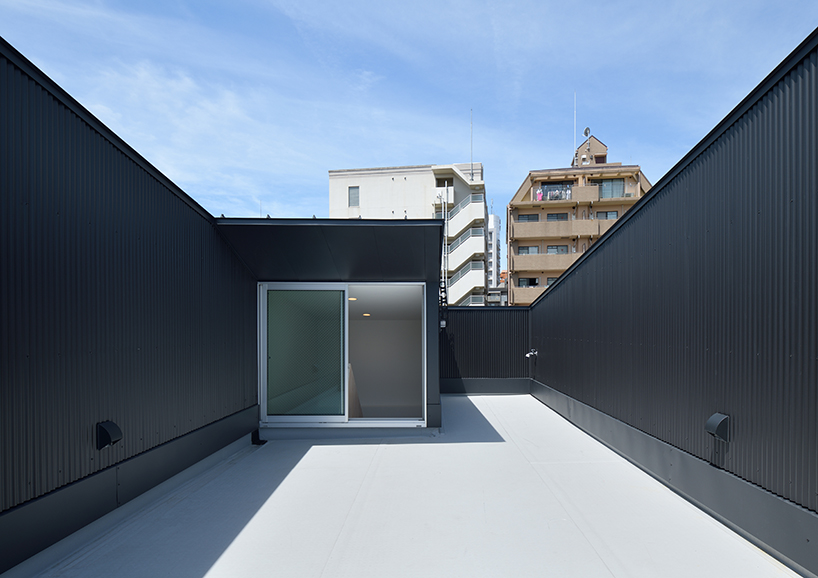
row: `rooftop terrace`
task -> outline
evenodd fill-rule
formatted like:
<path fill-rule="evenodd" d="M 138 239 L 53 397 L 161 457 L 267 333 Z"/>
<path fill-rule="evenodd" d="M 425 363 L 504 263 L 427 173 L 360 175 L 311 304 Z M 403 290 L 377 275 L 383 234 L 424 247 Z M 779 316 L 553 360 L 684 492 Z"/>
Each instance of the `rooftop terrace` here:
<path fill-rule="evenodd" d="M 245 442 L 231 455 L 206 461 L 208 467 L 196 466 L 11 570 L 4 578 L 23 576 L 60 577 L 145 576 L 206 577 L 267 575 L 292 577 L 477 576 L 707 577 L 712 576 L 773 577 L 798 576 L 787 568 L 528 395 L 501 396 L 443 396 L 443 426 L 437 435 L 351 440 L 277 440 L 258 447 Z"/>

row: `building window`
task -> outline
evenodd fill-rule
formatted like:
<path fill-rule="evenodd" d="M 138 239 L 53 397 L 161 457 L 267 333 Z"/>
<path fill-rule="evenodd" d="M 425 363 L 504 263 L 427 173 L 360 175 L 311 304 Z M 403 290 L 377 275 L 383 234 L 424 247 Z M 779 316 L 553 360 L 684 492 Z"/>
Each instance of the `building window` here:
<path fill-rule="evenodd" d="M 562 221 L 568 221 L 568 213 L 548 213 L 547 216 L 547 222 Z"/>
<path fill-rule="evenodd" d="M 607 161 L 607 155 L 599 155 L 595 156 L 595 164 L 605 164 Z"/>
<path fill-rule="evenodd" d="M 539 246 L 518 246 L 518 255 L 532 255 L 539 254 Z"/>
<path fill-rule="evenodd" d="M 548 277 L 547 279 L 546 286 L 549 286 L 557 280 L 557 277 Z"/>
<path fill-rule="evenodd" d="M 520 214 L 518 217 L 518 222 L 538 222 L 539 220 L 539 214 Z"/>
<path fill-rule="evenodd" d="M 603 179 L 601 180 L 591 181 L 599 186 L 599 195 L 601 199 L 606 198 L 615 198 L 624 197 L 624 179 Z"/>
<path fill-rule="evenodd" d="M 348 189 L 348 197 L 349 207 L 359 207 L 359 186 L 349 186 Z"/>
<path fill-rule="evenodd" d="M 618 217 L 618 211 L 597 211 L 596 215 L 597 219 L 604 220 L 616 220 Z"/>
<path fill-rule="evenodd" d="M 535 287 L 539 285 L 539 278 L 518 278 L 518 287 L 524 288 L 525 287 Z"/>
<path fill-rule="evenodd" d="M 439 188 L 449 187 L 453 187 L 453 177 L 449 177 L 451 178 L 437 178 L 436 181 L 436 187 Z"/>
<path fill-rule="evenodd" d="M 568 245 L 548 245 L 547 248 L 547 254 L 553 255 L 554 254 L 568 254 Z"/>

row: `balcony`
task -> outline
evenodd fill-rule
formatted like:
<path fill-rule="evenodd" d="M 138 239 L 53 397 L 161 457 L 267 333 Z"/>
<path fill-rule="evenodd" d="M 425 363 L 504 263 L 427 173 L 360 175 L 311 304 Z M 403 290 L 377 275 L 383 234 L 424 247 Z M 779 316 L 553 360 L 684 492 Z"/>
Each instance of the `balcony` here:
<path fill-rule="evenodd" d="M 511 221 L 509 224 L 509 237 L 512 239 L 535 238 L 541 238 L 544 231 L 544 227 L 545 223 L 539 222 L 521 222 Z"/>
<path fill-rule="evenodd" d="M 219 577 L 270 574 L 289 577 L 480 576 L 534 576 L 546 574 L 556 576 L 740 576 L 744 578 L 796 577 L 792 572 L 529 395 L 473 396 L 441 395 L 443 426 L 439 432 L 412 432 L 412 436 L 341 439 L 323 430 L 323 438 L 280 439 L 259 447 L 240 442 L 127 504 L 127 515 L 117 510 L 26 563 L 16 575 L 82 576 L 92 578 L 115 576 L 154 576 Z"/>
<path fill-rule="evenodd" d="M 616 221 L 615 219 L 611 219 L 607 220 L 599 220 L 595 221 L 599 224 L 599 234 L 601 235 L 608 231 L 612 227 Z"/>
<path fill-rule="evenodd" d="M 630 181 L 625 183 L 623 192 L 621 196 L 599 198 L 595 201 L 604 204 L 608 203 L 613 204 L 624 204 L 622 203 L 633 205 L 639 198 L 639 186 L 636 182 Z"/>
<path fill-rule="evenodd" d="M 473 294 L 465 298 L 457 303 L 457 307 L 480 306 L 485 305 L 486 301 L 486 297 L 481 294 Z"/>
<path fill-rule="evenodd" d="M 563 271 L 568 268 L 571 264 L 578 259 L 581 253 L 569 253 L 566 254 L 511 255 L 511 262 L 510 267 L 514 272 L 529 271 Z"/>
<path fill-rule="evenodd" d="M 572 186 L 566 186 L 555 189 L 544 189 L 536 187 L 532 188 L 532 193 L 531 200 L 535 202 L 554 201 L 564 201 L 572 199 Z"/>
<path fill-rule="evenodd" d="M 536 187 L 532 187 L 530 193 L 526 195 L 525 200 L 515 204 L 522 207 L 542 207 L 546 206 L 550 207 L 554 206 L 561 207 L 571 207 L 576 204 L 572 199 L 573 196 L 571 187 L 567 187 L 563 189 L 554 191 L 542 191 Z"/>
<path fill-rule="evenodd" d="M 545 291 L 546 287 L 544 283 L 542 285 L 535 287 L 523 287 L 509 286 L 509 305 L 528 305 L 534 301 L 541 294 Z"/>
<path fill-rule="evenodd" d="M 591 203 L 635 203 L 638 199 L 639 189 L 637 183 L 627 183 L 624 190 L 623 196 L 610 198 L 600 198 L 599 185 L 574 185 L 566 189 L 555 191 L 545 191 L 540 195 L 541 190 L 533 186 L 529 197 L 518 205 L 539 207 L 546 206 L 573 206 Z"/>
<path fill-rule="evenodd" d="M 462 269 L 450 279 L 447 298 L 449 304 L 456 304 L 472 291 L 477 290 L 483 291 L 485 287 L 485 271 L 482 262 L 479 262 L 479 268 L 472 268 L 468 265 Z"/>
<path fill-rule="evenodd" d="M 454 189 L 453 185 L 448 187 L 435 187 L 435 205 L 440 211 L 441 203 L 442 199 L 446 199 L 447 205 L 452 205 L 454 201 Z"/>
<path fill-rule="evenodd" d="M 541 230 L 542 228 L 543 237 L 570 237 L 574 228 L 574 224 L 578 221 L 567 220 L 565 221 L 555 221 L 538 223 L 542 225 Z"/>
<path fill-rule="evenodd" d="M 599 228 L 597 221 L 588 219 L 581 219 L 580 220 L 533 222 L 512 222 L 510 228 L 510 235 L 512 239 L 520 240 L 527 239 L 562 238 L 569 238 L 595 236 L 599 236 Z"/>
<path fill-rule="evenodd" d="M 484 195 L 478 194 L 472 194 L 452 209 L 448 214 L 449 219 L 447 233 L 450 238 L 459 236 L 466 228 L 477 226 L 481 226 L 485 222 L 486 214 Z"/>
<path fill-rule="evenodd" d="M 481 228 L 468 229 L 457 239 L 449 245 L 448 252 L 448 271 L 451 272 L 458 270 L 463 264 L 472 259 L 473 255 L 481 255 L 485 254 L 485 241 L 484 230 Z"/>
<path fill-rule="evenodd" d="M 571 229 L 568 237 L 589 237 L 593 236 L 595 237 L 599 235 L 599 227 L 597 221 L 589 219 L 581 219 L 579 220 L 571 221 Z"/>
<path fill-rule="evenodd" d="M 573 198 L 577 204 L 584 204 L 592 202 L 596 202 L 599 198 L 599 185 L 587 185 L 585 186 L 578 186 L 574 187 L 574 193 Z"/>

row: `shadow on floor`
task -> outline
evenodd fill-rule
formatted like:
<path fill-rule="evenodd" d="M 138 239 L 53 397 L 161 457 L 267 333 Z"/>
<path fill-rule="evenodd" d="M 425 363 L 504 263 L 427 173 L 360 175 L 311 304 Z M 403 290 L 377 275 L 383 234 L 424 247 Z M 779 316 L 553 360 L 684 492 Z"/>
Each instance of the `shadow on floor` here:
<path fill-rule="evenodd" d="M 445 395 L 441 401 L 443 408 L 443 426 L 437 434 L 413 435 L 409 431 L 397 437 L 332 438 L 337 430 L 325 429 L 322 439 L 303 439 L 273 440 L 261 446 L 250 446 L 159 498 L 153 498 L 123 522 L 112 522 L 110 530 L 86 543 L 38 576 L 65 576 L 139 575 L 147 570 L 183 578 L 201 578 L 208 572 L 311 449 L 322 446 L 348 446 L 412 444 L 499 443 L 505 441 L 470 398 L 462 395 Z M 22 569 L 18 566 L 18 574 L 13 568 L 7 576 L 16 577 Z"/>

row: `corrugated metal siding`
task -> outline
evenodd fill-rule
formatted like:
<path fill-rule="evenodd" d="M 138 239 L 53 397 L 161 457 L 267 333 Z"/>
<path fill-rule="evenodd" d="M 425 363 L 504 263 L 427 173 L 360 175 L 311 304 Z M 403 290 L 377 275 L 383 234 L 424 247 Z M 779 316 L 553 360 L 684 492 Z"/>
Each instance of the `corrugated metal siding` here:
<path fill-rule="evenodd" d="M 529 378 L 527 358 L 529 333 L 528 322 L 529 308 L 493 307 L 467 307 L 463 308 L 447 308 L 447 326 L 441 336 L 441 378 Z"/>
<path fill-rule="evenodd" d="M 0 52 L 0 350 L 0 466 L 2 470 L 1 511 L 44 494 L 256 403 L 255 281 L 216 232 L 213 221 L 176 192 L 165 178 L 126 148 L 101 123 L 89 124 L 89 114 L 41 77 L 35 80 L 36 69 L 21 70 L 20 58 L 2 44 Z M 124 431 L 122 444 L 100 451 L 95 450 L 95 423 L 113 419 Z"/>
<path fill-rule="evenodd" d="M 731 415 L 733 440 L 721 465 L 730 472 L 815 512 L 818 508 L 818 240 L 818 59 L 813 35 L 811 51 L 713 137 L 668 180 L 663 180 L 646 200 L 532 308 L 532 346 L 540 350 L 535 379 L 700 458 L 712 459 L 712 438 L 703 430 L 707 418 L 716 411 Z"/>

